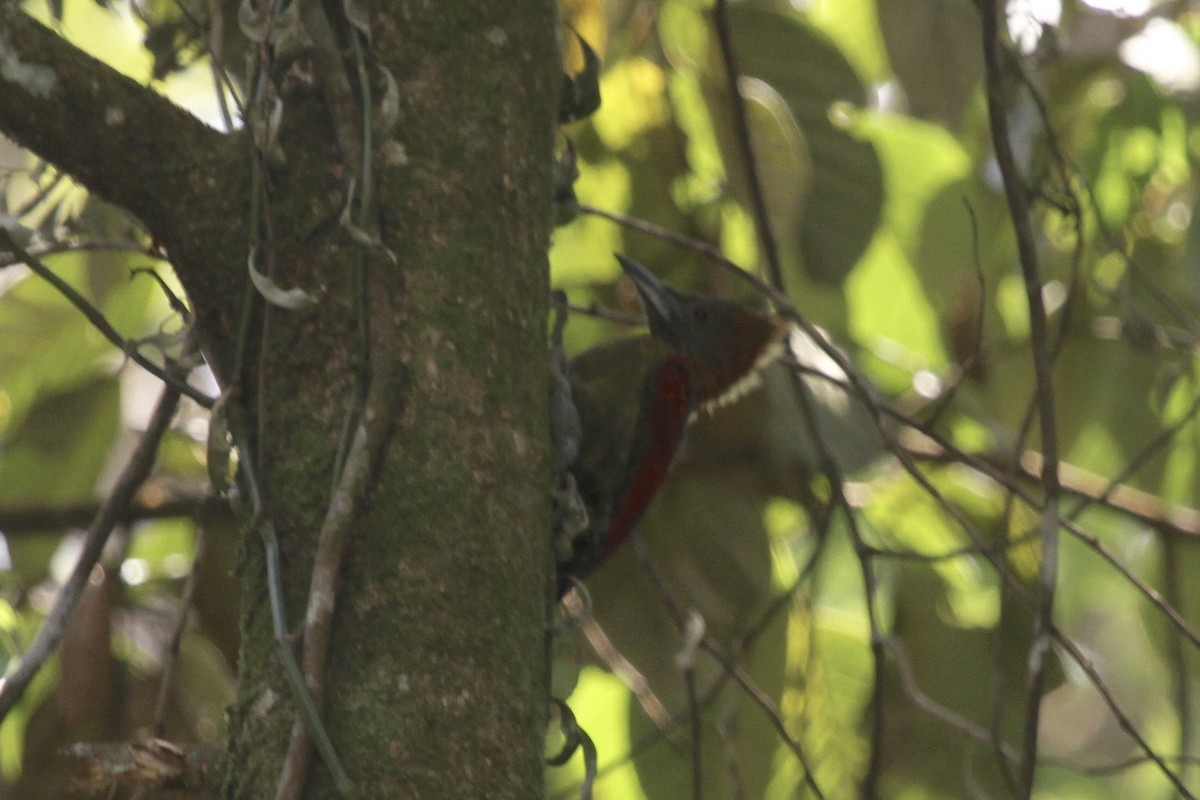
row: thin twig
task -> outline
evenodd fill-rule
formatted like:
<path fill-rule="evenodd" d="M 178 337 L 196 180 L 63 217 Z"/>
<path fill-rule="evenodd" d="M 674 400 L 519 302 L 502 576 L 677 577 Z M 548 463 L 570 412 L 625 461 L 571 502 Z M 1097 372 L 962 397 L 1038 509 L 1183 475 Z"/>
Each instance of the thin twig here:
<path fill-rule="evenodd" d="M 367 308 L 367 250 L 360 246 L 355 265 L 355 295 L 359 341 L 357 370 L 348 404 L 344 433 L 358 427 L 344 454 L 340 445 L 334 471 L 335 484 L 317 542 L 306 611 L 302 663 L 305 679 L 318 711 L 323 707 L 325 675 L 334 614 L 344 555 L 367 483 L 379 462 L 396 407 L 391 369 L 386 363 L 370 364 L 370 319 Z M 350 31 L 359 83 L 362 121 L 359 144 L 350 118 L 354 100 L 332 28 L 320 5 L 300 11 L 305 26 L 317 44 L 314 63 L 343 157 L 354 167 L 363 188 L 356 223 L 363 230 L 369 225 L 375 195 L 371 148 L 371 90 L 362 43 L 356 30 Z M 288 800 L 301 797 L 310 768 L 314 745 L 306 722 L 299 715 L 294 724 L 275 799 Z"/>
<path fill-rule="evenodd" d="M 732 800 L 747 800 L 745 782 L 742 776 L 735 743 L 735 707 L 730 706 L 727 713 L 722 713 L 715 722 L 715 726 L 721 741 L 731 788 L 730 793 Z"/>
<path fill-rule="evenodd" d="M 199 571 L 206 554 L 206 539 L 203 525 L 197 525 L 192 567 L 186 580 L 180 601 L 180 607 L 170 642 L 166 650 L 155 711 L 154 737 L 161 738 L 165 733 L 165 715 L 171 685 L 190 611 L 194 601 Z"/>
<path fill-rule="evenodd" d="M 844 515 L 863 579 L 864 597 L 868 619 L 873 665 L 873 684 L 870 702 L 870 753 L 867 770 L 862 783 L 863 796 L 871 798 L 878 796 L 878 783 L 882 773 L 883 728 L 884 655 L 882 634 L 875 606 L 877 587 L 871 554 L 866 545 L 853 509 L 845 496 L 843 477 L 831 450 L 820 428 L 813 403 L 799 371 L 791 370 L 797 405 L 801 412 L 806 433 L 816 452 L 822 473 L 827 477 L 832 495 L 831 508 L 840 509 Z"/>
<path fill-rule="evenodd" d="M 621 226 L 678 246 L 700 255 L 751 285 L 754 290 L 771 301 L 784 316 L 795 321 L 799 314 L 785 294 L 779 289 L 733 262 L 717 247 L 707 242 L 685 235 L 636 217 L 580 203 L 578 207 L 580 213 L 601 217 Z"/>
<path fill-rule="evenodd" d="M 209 29 L 204 36 L 205 45 L 210 57 L 210 64 L 218 105 L 226 132 L 232 132 L 234 128 L 234 121 L 229 108 L 228 98 L 226 94 L 226 85 L 230 86 L 230 94 L 237 103 L 237 97 L 232 88 L 232 84 L 223 62 L 224 10 L 224 0 L 209 0 L 210 22 Z M 184 2 L 177 2 L 178 7 L 184 7 Z M 240 114 L 242 110 L 238 102 Z"/>
<path fill-rule="evenodd" d="M 695 670 L 693 666 L 684 670 L 683 675 L 689 715 L 691 719 L 691 760 L 693 795 L 693 800 L 703 800 L 703 765 L 702 742 L 703 721 L 698 701 Z"/>
<path fill-rule="evenodd" d="M 1178 752 L 1187 753 L 1191 751 L 1194 715 L 1187 654 L 1183 638 L 1178 631 L 1170 631 L 1166 644 L 1166 660 L 1171 666 L 1171 694 L 1178 715 Z M 1164 601 L 1171 607 L 1182 607 L 1184 599 L 1184 588 L 1187 562 L 1183 556 L 1184 549 L 1178 540 L 1166 536 L 1162 544 L 1161 568 L 1164 576 Z M 1186 782 L 1191 771 L 1186 761 L 1181 767 L 1181 779 Z"/>
<path fill-rule="evenodd" d="M 1119 705 L 1099 674 L 1075 643 L 1051 623 L 1047 631 L 1048 636 L 1066 650 L 1079 665 L 1098 692 L 1118 724 L 1147 756 L 1185 797 L 1193 797 L 1183 785 L 1179 777 L 1138 731 L 1130 718 Z M 907 453 L 901 451 L 896 454 L 909 473 L 939 505 L 979 545 L 979 535 L 966 519 L 914 465 Z M 1004 584 L 1022 604 L 1031 609 L 1038 607 L 1034 599 L 1025 588 L 1011 573 L 997 556 L 985 549 L 980 552 L 1004 580 Z M 1028 751 L 1023 749 L 1022 768 Z M 1074 524 L 1068 523 L 1068 530 L 1072 530 Z M 1036 508 L 1036 504 L 1029 500 L 1032 506 Z"/>
<path fill-rule="evenodd" d="M 1200 649 L 1200 635 L 1195 632 L 1172 605 L 1164 601 L 1161 595 L 1138 577 L 1118 559 L 1116 555 L 1096 537 L 1083 530 L 1074 520 L 1088 505 L 1082 502 L 1059 521 L 1067 531 L 1103 558 L 1132 586 L 1163 614 L 1175 629 Z M 970 465 L 1005 487 L 1010 496 L 1034 510 L 1040 510 L 1036 501 L 1018 485 L 1004 480 L 1001 468 L 954 450 L 953 458 L 956 462 Z M 1044 467 L 1038 454 L 1028 453 L 1018 461 L 1028 478 L 1041 481 Z M 1133 517 L 1153 522 L 1146 514 L 1118 508 L 1112 497 L 1129 494 L 1143 494 L 1127 487 L 1119 493 L 1111 484 L 1106 490 L 1094 493 L 1100 496 L 1112 495 L 1106 504 L 1115 510 L 1121 510 Z M 1085 472 L 1073 466 L 1060 464 L 1060 471 L 1073 477 L 1060 481 L 1069 491 L 1076 490 L 1085 492 L 1086 479 L 1078 476 Z M 1189 510 L 1192 517 L 1200 518 L 1200 514 Z M 1011 546 L 1017 542 L 1009 541 L 1004 546 Z M 939 446 L 946 447 L 949 443 L 939 442 Z M 994 557 L 995 551 L 988 549 Z M 953 555 L 965 555 L 961 552 Z"/>
<path fill-rule="evenodd" d="M 710 637 L 706 637 L 701 646 L 707 652 L 725 669 L 768 717 L 782 742 L 787 746 L 796 757 L 805 773 L 804 781 L 818 800 L 824 800 L 825 796 L 816 780 L 814 767 L 797 738 L 793 737 L 789 731 L 781 713 L 772 701 L 750 677 L 741 666 L 723 654 Z"/>
<path fill-rule="evenodd" d="M 1097 776 L 1104 776 L 1117 773 L 1145 765 L 1150 762 L 1149 758 L 1142 756 L 1134 756 L 1121 761 L 1091 766 L 1084 766 L 1061 759 L 1047 758 L 1042 762 L 1046 764 L 1063 767 L 1084 775 Z M 1174 755 L 1166 758 L 1170 761 L 1177 762 L 1183 767 L 1200 765 L 1200 757 L 1184 755 Z"/>
<path fill-rule="evenodd" d="M 233 130 L 223 88 L 228 90 L 229 95 L 233 100 L 240 116 L 246 112 L 237 93 L 237 88 L 224 67 L 222 58 L 220 37 L 223 33 L 220 23 L 224 10 L 218 7 L 225 0 L 212 0 L 211 22 L 208 31 L 183 0 L 175 0 L 175 8 L 188 20 L 201 36 L 212 65 L 223 119 L 228 127 L 227 132 Z"/>
<path fill-rule="evenodd" d="M 211 408 L 215 400 L 189 384 L 185 380 L 152 363 L 141 354 L 135 344 L 123 338 L 91 303 L 72 287 L 54 273 L 42 262 L 17 243 L 7 228 L 0 226 L 0 245 L 14 253 L 34 272 L 49 283 L 85 316 L 100 333 L 134 362 L 177 391 L 187 396 L 205 408 Z"/>
<path fill-rule="evenodd" d="M 329 770 L 339 797 L 349 797 L 353 790 L 353 785 L 339 758 L 296 658 L 289 632 L 282 585 L 279 542 L 259 474 L 265 438 L 265 388 L 262 384 L 267 373 L 267 328 L 272 307 L 268 304 L 263 316 L 263 328 L 260 332 L 258 410 L 256 435 L 252 437 L 242 408 L 232 402 L 227 406 L 234 443 L 242 455 L 239 474 L 252 508 L 250 527 L 258 532 L 263 542 L 267 585 L 276 650 L 299 716 L 307 728 L 311 741 Z M 251 265 L 264 235 L 268 274 L 273 273 L 274 249 L 268 245 L 274 240 L 269 202 L 266 168 L 262 155 L 256 147 L 252 149 L 250 220 L 248 250 Z M 234 355 L 235 388 L 244 380 L 251 325 L 257 298 L 257 290 L 249 282 L 245 290 Z M 252 121 L 264 118 L 264 107 L 268 101 L 270 53 L 264 41 L 259 53 L 257 84 L 251 95 L 255 99 L 249 111 Z M 268 28 L 274 23 L 275 0 L 268 0 Z M 239 402 L 238 393 L 232 389 L 226 393 Z"/>
<path fill-rule="evenodd" d="M 129 242 L 117 240 L 83 240 L 79 241 L 56 241 L 32 248 L 28 248 L 28 252 L 36 257 L 42 257 L 67 252 L 124 252 L 144 255 L 154 258 L 161 258 L 160 255 L 150 252 L 146 247 L 135 242 Z M 26 263 L 18 255 L 13 254 L 7 257 L 0 256 L 0 269 Z"/>
<path fill-rule="evenodd" d="M 1058 538 L 1059 528 L 1058 437 L 1053 393 L 1051 353 L 1043 295 L 1043 287 L 1024 185 L 1008 134 L 1006 93 L 1004 89 L 999 21 L 1005 11 L 1002 4 L 993 0 L 980 0 L 989 125 L 995 157 L 1001 174 L 1015 236 L 1028 307 L 1030 328 L 1030 346 L 1035 376 L 1035 389 L 1042 449 L 1046 463 L 1042 476 L 1044 499 L 1041 523 L 1042 551 L 1034 634 L 1030 649 L 1022 760 L 1019 787 L 1021 797 L 1031 798 L 1037 762 L 1038 726 L 1051 648 L 1050 640 L 1059 557 Z"/>
<path fill-rule="evenodd" d="M 728 17 L 728 0 L 716 0 L 714 11 L 714 24 L 725 70 L 725 75 L 735 136 L 747 178 L 747 184 L 757 232 L 770 282 L 777 289 L 782 291 L 784 287 L 781 264 L 776 239 L 770 223 L 770 218 L 761 181 L 744 104 L 739 88 L 740 73 L 738 69 L 732 41 L 732 32 Z"/>
<path fill-rule="evenodd" d="M 980 252 L 980 234 L 977 214 L 969 199 L 964 196 L 962 200 L 971 227 L 971 238 L 972 270 L 976 278 L 978 293 L 973 311 L 975 324 L 970 334 L 971 352 L 964 358 L 956 359 L 958 363 L 950 381 L 931 404 L 926 419 L 926 424 L 930 427 L 936 426 L 943 414 L 951 408 L 959 390 L 974 368 L 982 365 L 987 305 L 987 281 L 982 266 Z"/>
<path fill-rule="evenodd" d="M 648 717 L 660 731 L 665 732 L 675 724 L 671 714 L 655 693 L 643 673 L 637 669 L 611 641 L 601 625 L 591 616 L 583 623 L 582 632 L 589 645 L 607 669 L 620 679 L 630 691 Z M 570 597 L 578 597 L 574 593 Z"/>
<path fill-rule="evenodd" d="M 698 646 L 716 660 L 726 675 L 733 678 L 768 717 L 781 740 L 793 752 L 803 769 L 805 782 L 818 800 L 824 800 L 825 796 L 816 780 L 814 768 L 799 740 L 790 733 L 781 713 L 769 696 L 761 690 L 735 660 L 725 654 L 711 635 L 705 633 Z M 634 538 L 633 542 L 639 562 L 651 581 L 680 632 L 686 631 L 688 616 L 655 564 L 641 538 Z"/>
<path fill-rule="evenodd" d="M 909 658 L 901 641 L 893 637 L 885 637 L 884 643 L 888 652 L 897 666 L 906 694 L 918 707 L 941 720 L 957 730 L 985 744 L 991 744 L 992 734 L 980 725 L 935 700 L 923 691 L 918 684 Z M 1021 757 L 1017 749 L 1005 743 L 1001 743 L 999 748 L 1002 756 L 1006 761 L 1017 763 Z"/>
<path fill-rule="evenodd" d="M 4 719 L 21 697 L 29 684 L 56 649 L 69 618 L 77 605 L 110 536 L 140 487 L 149 476 L 155 462 L 159 442 L 168 429 L 178 405 L 180 393 L 172 384 L 164 387 L 146 430 L 115 484 L 86 533 L 77 561 L 69 578 L 62 588 L 52 610 L 43 623 L 30 646 L 22 655 L 16 668 L 6 676 L 0 692 L 0 720 Z"/>
<path fill-rule="evenodd" d="M 307 686 L 295 656 L 288 626 L 282 586 L 280 548 L 273 520 L 267 512 L 263 494 L 254 459 L 248 457 L 240 462 L 239 479 L 243 484 L 253 512 L 248 528 L 258 532 L 263 544 L 266 569 L 266 579 L 275 647 L 282 669 L 298 711 L 307 726 L 316 746 L 333 777 L 339 796 L 348 797 L 352 791 L 352 784 L 338 756 Z M 245 421 L 237 418 L 236 407 L 231 407 L 230 429 L 236 445 L 243 454 L 248 451 Z"/>
<path fill-rule="evenodd" d="M 646 325 L 646 319 L 644 315 L 618 311 L 595 304 L 585 307 L 567 303 L 565 307 L 570 314 L 585 316 L 629 326 L 639 326 Z"/>
<path fill-rule="evenodd" d="M 693 794 L 693 800 L 703 800 L 703 790 L 702 719 L 697 688 L 695 663 L 697 648 L 705 633 L 704 619 L 697 610 L 691 609 L 683 631 L 684 639 L 684 646 L 676 656 L 676 663 L 683 675 L 688 712 L 691 722 L 691 759 Z"/>
<path fill-rule="evenodd" d="M 1159 497 L 1125 484 L 1121 475 L 1108 479 L 1066 462 L 1059 462 L 1059 480 L 1062 492 L 1079 497 L 1079 502 L 1064 515 L 1064 519 L 1077 519 L 1083 511 L 1095 506 L 1121 514 L 1169 535 L 1185 539 L 1200 539 L 1200 509 L 1168 504 Z M 959 463 L 976 470 L 1008 490 L 1018 492 L 1022 501 L 1037 509 L 1037 502 L 1026 493 L 1022 493 L 1004 473 L 1004 460 L 1001 456 L 982 453 L 969 454 L 955 448 L 943 438 L 933 433 L 910 428 L 901 432 L 901 444 L 910 455 L 921 460 L 942 463 Z M 1018 461 L 1018 476 L 1041 482 L 1044 458 L 1034 451 L 1026 451 Z M 970 549 L 948 553 L 934 558 L 951 558 L 976 552 Z"/>
<path fill-rule="evenodd" d="M 1072 658 L 1088 678 L 1090 683 L 1094 686 L 1117 723 L 1134 741 L 1140 750 L 1158 767 L 1160 772 L 1168 779 L 1179 793 L 1180 797 L 1195 800 L 1195 796 L 1183 783 L 1179 776 L 1151 746 L 1135 727 L 1131 719 L 1120 707 L 1111 691 L 1090 660 L 1076 644 L 1056 627 L 1052 627 L 1049 634 Z"/>

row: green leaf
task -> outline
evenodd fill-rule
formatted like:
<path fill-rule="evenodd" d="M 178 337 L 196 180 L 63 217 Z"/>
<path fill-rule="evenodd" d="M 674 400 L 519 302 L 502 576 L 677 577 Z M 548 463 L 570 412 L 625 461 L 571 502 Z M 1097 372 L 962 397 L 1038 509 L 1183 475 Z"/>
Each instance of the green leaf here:
<path fill-rule="evenodd" d="M 21 424 L 7 436 L 0 457 L 0 507 L 53 506 L 87 502 L 95 497 L 96 484 L 108 459 L 110 447 L 120 425 L 119 388 L 115 378 L 99 378 L 65 393 L 45 396 L 27 414 Z M 8 543 L 15 570 L 27 581 L 40 580 L 56 543 L 45 537 L 32 536 L 11 539 Z"/>
<path fill-rule="evenodd" d="M 61 394 L 114 370 L 114 348 L 53 286 L 30 274 L 0 296 L 0 435 L 22 424 L 25 415 L 42 394 Z M 42 259 L 56 274 L 85 295 L 123 336 L 133 339 L 148 331 L 162 305 L 148 302 L 156 290 L 149 281 L 128 281 L 128 267 L 135 257 L 127 254 L 97 254 L 67 253 Z"/>
<path fill-rule="evenodd" d="M 802 257 L 803 271 L 812 280 L 839 285 L 868 246 L 880 219 L 883 202 L 882 171 L 873 145 L 856 138 L 849 128 L 854 110 L 867 106 L 866 90 L 846 58 L 823 36 L 794 12 L 782 12 L 740 4 L 729 9 L 735 51 L 741 75 L 761 80 L 782 98 L 803 135 L 812 169 L 811 183 L 805 199 L 803 216 L 796 228 L 796 244 Z M 727 167 L 737 159 L 728 143 L 724 146 Z M 774 165 L 761 165 L 762 174 L 768 174 Z M 715 64 L 709 68 L 712 75 L 720 74 Z M 714 104 L 714 113 L 721 116 L 720 106 Z"/>
<path fill-rule="evenodd" d="M 876 3 L 880 26 L 892 68 L 903 87 L 909 112 L 918 117 L 942 123 L 952 130 L 959 127 L 965 110 L 982 78 L 983 66 L 979 13 L 974 4 L 960 0 L 881 0 Z"/>

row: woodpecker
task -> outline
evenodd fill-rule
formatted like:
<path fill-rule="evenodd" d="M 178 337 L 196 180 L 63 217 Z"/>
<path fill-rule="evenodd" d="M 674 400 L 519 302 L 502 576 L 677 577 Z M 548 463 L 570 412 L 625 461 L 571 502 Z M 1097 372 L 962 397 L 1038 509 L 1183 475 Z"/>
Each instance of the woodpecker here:
<path fill-rule="evenodd" d="M 684 441 L 687 425 L 701 413 L 709 413 L 738 399 L 758 384 L 758 370 L 780 353 L 787 328 L 786 322 L 727 299 L 677 290 L 631 258 L 615 256 L 635 286 L 645 308 L 650 334 L 617 339 L 586 351 L 569 362 L 566 374 L 579 421 L 578 445 L 567 468 L 586 512 L 586 525 L 558 543 L 558 596 L 571 587 L 571 578 L 584 578 L 630 536 L 665 480 Z"/>

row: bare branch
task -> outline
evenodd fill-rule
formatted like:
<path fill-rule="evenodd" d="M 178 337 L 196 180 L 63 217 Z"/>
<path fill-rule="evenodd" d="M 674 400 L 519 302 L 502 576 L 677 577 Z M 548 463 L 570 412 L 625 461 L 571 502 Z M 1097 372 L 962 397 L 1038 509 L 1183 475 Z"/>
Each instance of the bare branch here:
<path fill-rule="evenodd" d="M 1001 175 L 1016 239 L 1030 321 L 1030 344 L 1036 383 L 1035 396 L 1046 468 L 1041 472 L 1044 501 L 1041 520 L 1042 552 L 1034 636 L 1030 653 L 1023 747 L 1019 787 L 1022 797 L 1031 797 L 1037 762 L 1037 744 L 1041 702 L 1046 680 L 1058 564 L 1059 500 L 1058 437 L 1052 381 L 1052 356 L 1042 291 L 1043 287 L 1024 185 L 1008 135 L 1007 106 L 999 23 L 1006 12 L 1002 4 L 987 0 L 980 3 L 989 123 L 994 152 Z"/>
<path fill-rule="evenodd" d="M 724 63 L 727 88 L 737 142 L 747 176 L 750 200 L 760 244 L 771 284 L 780 292 L 784 289 L 778 246 L 770 222 L 770 218 L 754 152 L 744 104 L 738 85 L 740 76 L 733 47 L 727 0 L 717 0 L 714 11 L 716 32 Z"/>
<path fill-rule="evenodd" d="M 59 506 L 20 506 L 0 509 L 0 529 L 7 538 L 59 529 L 86 526 L 98 513 L 101 504 L 93 502 Z M 205 492 L 200 494 L 183 494 L 171 497 L 163 502 L 151 502 L 135 499 L 126 507 L 125 512 L 118 522 L 124 524 L 146 520 L 179 517 L 194 517 L 204 509 L 226 508 L 225 502 Z"/>
<path fill-rule="evenodd" d="M 0 245 L 14 253 L 32 270 L 40 277 L 48 282 L 86 317 L 99 332 L 133 361 L 174 389 L 206 408 L 212 407 L 215 400 L 189 384 L 182 378 L 156 365 L 141 354 L 135 344 L 123 338 L 99 311 L 79 293 L 15 241 L 7 228 L 0 227 Z"/>
<path fill-rule="evenodd" d="M 109 496 L 100 509 L 88 530 L 73 572 L 61 591 L 53 607 L 28 650 L 23 654 L 17 667 L 6 678 L 0 693 L 0 720 L 6 717 L 30 683 L 56 649 L 65 627 L 83 592 L 113 530 L 125 513 L 134 495 L 147 478 L 154 464 L 159 442 L 167 430 L 179 402 L 180 393 L 170 385 L 166 385 L 146 430 Z"/>

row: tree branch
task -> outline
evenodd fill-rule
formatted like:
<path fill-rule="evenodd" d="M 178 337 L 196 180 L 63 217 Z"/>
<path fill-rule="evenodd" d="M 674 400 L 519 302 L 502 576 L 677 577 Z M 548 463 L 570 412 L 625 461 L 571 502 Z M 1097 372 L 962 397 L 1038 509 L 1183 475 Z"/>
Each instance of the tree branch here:
<path fill-rule="evenodd" d="M 223 343 L 233 340 L 229 298 L 240 298 L 245 284 L 245 228 L 250 151 L 244 134 L 222 135 L 157 93 L 124 76 L 70 44 L 10 3 L 0 3 L 0 132 L 71 175 L 95 194 L 135 214 L 169 251 L 171 262 L 188 291 L 196 315 L 198 336 L 210 365 L 223 377 L 231 358 Z"/>
<path fill-rule="evenodd" d="M 57 506 L 17 506 L 0 509 L 0 528 L 8 538 L 30 534 L 39 534 L 58 529 L 85 526 L 94 518 L 100 506 L 97 502 Z M 152 502 L 136 499 L 128 505 L 118 523 L 125 524 L 154 519 L 178 517 L 195 517 L 204 509 L 215 509 L 227 507 L 225 501 L 209 493 L 185 493 L 170 497 L 162 502 Z"/>
<path fill-rule="evenodd" d="M 159 443 L 167 430 L 177 408 L 181 393 L 168 384 L 163 391 L 147 428 L 111 493 L 99 510 L 87 533 L 76 564 L 69 579 L 62 589 L 54 606 L 27 651 L 23 653 L 16 668 L 7 675 L 0 691 L 0 720 L 5 718 L 22 696 L 25 690 L 57 647 L 64 629 L 82 594 L 114 528 L 124 515 L 136 492 L 148 477 L 155 462 Z"/>
<path fill-rule="evenodd" d="M 1042 296 L 1043 285 L 1024 185 L 1008 134 L 1007 103 L 1001 59 L 1000 25 L 1005 13 L 1001 3 L 985 0 L 979 4 L 982 26 L 989 125 L 997 164 L 1000 170 L 1015 236 L 1029 314 L 1031 351 L 1036 385 L 1035 395 L 1045 467 L 1042 471 L 1044 502 L 1041 524 L 1042 548 L 1038 603 L 1035 619 L 1034 640 L 1029 654 L 1028 685 L 1019 797 L 1031 797 L 1035 778 L 1040 707 L 1045 687 L 1058 567 L 1059 500 L 1060 494 L 1057 431 L 1053 390 L 1051 353 L 1045 307 Z"/>
<path fill-rule="evenodd" d="M 763 257 L 771 285 L 780 292 L 784 290 L 781 262 L 776 238 L 772 229 L 753 145 L 743 98 L 738 85 L 740 76 L 735 57 L 729 20 L 727 0 L 717 0 L 714 10 L 716 32 L 722 55 L 737 144 L 747 176 L 749 195 Z"/>
<path fill-rule="evenodd" d="M 96 60 L 20 11 L 16 3 L 0 3 L 0 131 L 72 175 L 94 192 L 138 215 L 153 231 L 171 224 L 183 199 L 206 187 L 196 186 L 190 168 L 193 153 L 210 154 L 219 149 L 226 138 L 162 96 Z"/>
<path fill-rule="evenodd" d="M 177 376 L 169 368 L 160 368 L 141 354 L 136 344 L 126 340 L 116 331 L 99 310 L 93 306 L 77 291 L 53 272 L 18 243 L 7 228 L 0 227 L 0 245 L 14 253 L 36 274 L 49 283 L 87 318 L 90 323 L 108 340 L 139 366 L 205 408 L 212 408 L 214 399 L 186 382 L 186 375 Z"/>

